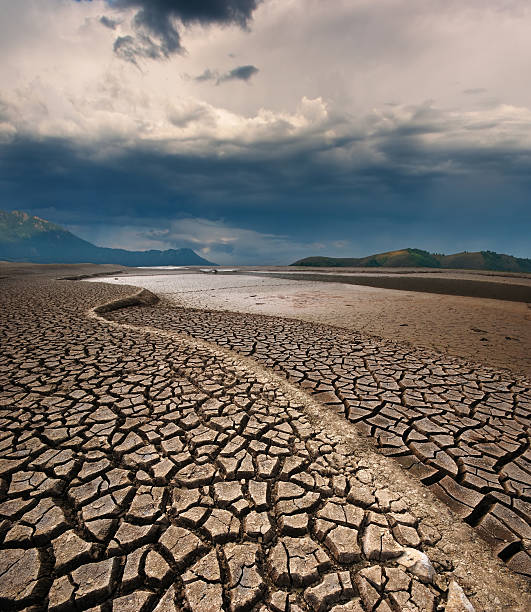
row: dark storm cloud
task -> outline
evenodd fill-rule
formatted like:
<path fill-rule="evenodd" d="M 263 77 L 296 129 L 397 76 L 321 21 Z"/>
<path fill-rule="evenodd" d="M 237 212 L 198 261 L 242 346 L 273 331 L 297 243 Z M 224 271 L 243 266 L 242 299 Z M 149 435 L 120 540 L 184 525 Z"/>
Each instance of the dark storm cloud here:
<path fill-rule="evenodd" d="M 245 65 L 243 66 L 239 66 L 227 72 L 220 74 L 219 71 L 207 69 L 200 75 L 194 78 L 195 81 L 202 82 L 215 81 L 217 85 L 228 81 L 239 80 L 247 82 L 256 74 L 260 71 L 258 68 L 252 65 Z"/>
<path fill-rule="evenodd" d="M 180 19 L 184 23 L 198 22 L 203 24 L 216 23 L 236 23 L 242 26 L 246 26 L 258 4 L 262 0 L 107 0 L 108 4 L 115 8 L 135 8 L 146 15 L 150 13 L 159 15 L 159 19 L 168 18 Z"/>
<path fill-rule="evenodd" d="M 252 149 L 243 147 L 235 154 L 220 156 L 215 153 L 173 154 L 152 148 L 123 150 L 122 154 L 98 159 L 94 152 L 63 140 L 35 140 L 19 138 L 0 147 L 0 201 L 9 203 L 3 207 L 21 208 L 63 224 L 121 226 L 126 221 L 141 226 L 163 227 L 169 220 L 184 216 L 208 219 L 223 218 L 228 225 L 299 238 L 365 241 L 367 252 L 376 248 L 371 240 L 388 230 L 388 247 L 414 246 L 442 250 L 472 248 L 465 240 L 473 238 L 477 247 L 529 255 L 526 229 L 531 222 L 528 202 L 531 189 L 531 160 L 527 152 L 505 146 L 478 151 L 477 147 L 430 147 L 413 131 L 395 130 L 379 133 L 375 141 L 376 155 L 354 163 L 337 163 L 331 154 L 345 156 L 359 143 L 352 137 L 325 143 L 305 143 L 304 147 L 291 147 L 286 143 L 254 143 Z M 183 116 L 175 121 L 195 120 Z"/>
<path fill-rule="evenodd" d="M 203 25 L 218 24 L 224 25 L 235 24 L 245 28 L 248 24 L 254 11 L 261 0 L 107 0 L 109 6 L 115 9 L 137 9 L 132 22 L 132 26 L 139 41 L 135 43 L 131 42 L 115 44 L 115 50 L 120 57 L 128 61 L 134 61 L 135 54 L 142 57 L 156 58 L 167 57 L 171 54 L 182 51 L 180 34 L 177 25 L 179 21 L 184 25 L 198 23 Z"/>
<path fill-rule="evenodd" d="M 245 237 L 250 262 L 255 236 L 241 231 L 284 236 L 285 263 L 313 252 L 290 251 L 289 242 L 349 240 L 359 250 L 329 253 L 346 256 L 409 246 L 440 251 L 488 249 L 529 257 L 531 159 L 526 141 L 505 137 L 506 115 L 492 112 L 482 117 L 482 127 L 490 137 L 490 146 L 479 145 L 476 138 L 467 138 L 468 131 L 479 120 L 422 105 L 374 116 L 363 129 L 355 129 L 332 115 L 324 125 L 299 132 L 271 125 L 275 138 L 256 138 L 247 132 L 205 142 L 204 131 L 186 137 L 191 149 L 176 152 L 163 141 L 137 140 L 134 145 L 102 140 L 92 146 L 85 140 L 14 136 L 0 144 L 0 199 L 3 208 L 21 209 L 62 224 L 84 227 L 108 226 L 110 235 L 127 224 L 143 229 L 162 229 L 176 218 L 201 219 L 202 234 L 212 232 L 215 251 L 245 262 L 240 250 L 230 254 L 208 222 L 222 218 L 221 239 L 225 236 L 224 228 L 239 228 L 235 235 Z M 183 128 L 198 122 L 216 124 L 215 114 L 207 104 L 173 109 L 168 120 Z M 113 154 L 102 154 L 108 143 Z M 268 237 L 262 245 L 274 244 Z M 516 123 L 515 134 L 522 132 Z"/>

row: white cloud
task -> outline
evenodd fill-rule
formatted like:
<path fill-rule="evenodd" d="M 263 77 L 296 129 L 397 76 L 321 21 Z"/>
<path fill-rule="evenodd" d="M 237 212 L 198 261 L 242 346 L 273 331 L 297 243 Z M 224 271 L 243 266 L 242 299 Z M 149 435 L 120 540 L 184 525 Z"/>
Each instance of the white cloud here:
<path fill-rule="evenodd" d="M 262 263 L 283 265 L 290 262 L 294 258 L 301 257 L 312 251 L 318 250 L 324 246 L 313 243 L 303 243 L 295 241 L 287 236 L 258 232 L 253 230 L 237 227 L 220 220 L 215 221 L 207 219 L 195 218 L 188 218 L 173 221 L 165 238 L 171 244 L 190 247 L 206 258 L 218 263 L 227 264 L 237 264 L 241 265 Z"/>
<path fill-rule="evenodd" d="M 188 247 L 207 259 L 220 264 L 229 265 L 277 264 L 284 265 L 312 253 L 317 253 L 325 249 L 342 250 L 349 247 L 348 241 L 318 242 L 300 242 L 286 236 L 261 232 L 236 226 L 221 220 L 213 220 L 201 218 L 185 218 L 173 220 L 167 227 L 156 227 L 149 230 L 144 229 L 150 224 L 149 220 L 145 220 L 142 227 L 127 225 L 108 227 L 100 226 L 88 229 L 81 226 L 70 225 L 69 230 L 100 246 L 136 250 L 181 248 Z"/>
<path fill-rule="evenodd" d="M 455 137 L 454 123 L 470 124 L 475 114 L 475 132 L 466 138 L 480 147 L 490 147 L 503 130 L 514 143 L 522 142 L 522 125 L 513 119 L 517 113 L 526 123 L 531 92 L 531 81 L 520 77 L 531 70 L 531 10 L 527 3 L 514 1 L 446 0 L 329 0 L 266 0 L 256 11 L 251 29 L 190 26 L 183 31 L 187 53 L 163 61 L 139 60 L 138 67 L 117 59 L 112 49 L 114 38 L 131 33 L 127 15 L 111 31 L 99 21 L 110 9 L 103 0 L 89 2 L 22 0 L 16 3 L 0 0 L 4 18 L 0 30 L 2 98 L 8 109 L 1 131 L 3 140 L 15 134 L 65 138 L 97 145 L 104 154 L 120 147 L 155 145 L 173 152 L 216 152 L 227 155 L 257 143 L 278 142 L 280 146 L 292 146 L 294 141 L 323 141 L 343 136 L 369 135 L 375 121 L 418 122 L 414 114 L 424 100 L 433 100 L 433 108 L 446 109 L 439 117 L 439 126 L 451 138 Z M 227 88 L 183 78 L 183 74 L 199 74 L 214 67 L 224 74 L 243 64 L 256 66 L 259 70 L 250 87 L 238 81 Z M 493 118 L 498 123 L 495 132 L 488 127 Z M 470 89 L 480 92 L 475 96 L 464 92 Z"/>

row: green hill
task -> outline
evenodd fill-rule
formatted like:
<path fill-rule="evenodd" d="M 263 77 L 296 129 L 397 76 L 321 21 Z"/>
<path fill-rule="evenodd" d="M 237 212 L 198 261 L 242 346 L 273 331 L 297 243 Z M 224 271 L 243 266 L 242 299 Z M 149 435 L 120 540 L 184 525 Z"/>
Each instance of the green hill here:
<path fill-rule="evenodd" d="M 490 251 L 470 252 L 463 252 L 450 255 L 434 254 L 418 249 L 409 248 L 400 250 L 376 254 L 361 258 L 308 257 L 294 262 L 291 266 L 324 267 L 410 267 L 491 270 L 527 273 L 531 272 L 531 259 L 519 258 Z"/>
<path fill-rule="evenodd" d="M 139 251 L 98 247 L 76 236 L 58 225 L 34 216 L 18 211 L 8 212 L 0 210 L 0 260 L 23 262 L 48 263 L 105 263 L 129 266 L 204 265 L 215 265 L 196 254 L 193 250 L 186 248 L 179 249 Z"/>

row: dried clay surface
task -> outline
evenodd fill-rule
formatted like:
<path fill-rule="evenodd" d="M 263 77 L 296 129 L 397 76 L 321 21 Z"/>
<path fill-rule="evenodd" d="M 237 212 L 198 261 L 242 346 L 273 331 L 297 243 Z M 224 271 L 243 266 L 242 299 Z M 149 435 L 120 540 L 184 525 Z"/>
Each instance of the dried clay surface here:
<path fill-rule="evenodd" d="M 366 338 L 346 330 L 294 320 L 226 312 L 183 309 L 169 305 L 165 307 L 117 312 L 113 319 L 159 326 L 207 340 L 252 358 L 267 367 L 280 372 L 290 381 L 312 394 L 314 398 L 341 413 L 363 433 L 374 438 L 381 452 L 394 458 L 426 484 L 463 519 L 475 527 L 494 547 L 495 553 L 517 572 L 530 576 L 531 516 L 531 452 L 529 448 L 530 384 L 528 380 L 438 354 Z"/>
<path fill-rule="evenodd" d="M 280 367 L 266 361 L 285 350 L 297 358 L 297 343 L 304 341 L 319 349 L 319 334 L 306 339 L 307 328 L 286 329 L 287 321 L 159 308 L 132 304 L 150 301 L 151 295 L 126 287 L 31 278 L 1 281 L 0 430 L 0 610 L 179 611 L 345 611 L 528 610 L 530 604 L 524 579 L 503 566 L 473 532 L 391 459 L 373 451 L 320 386 L 303 391 L 274 372 Z M 269 357 L 260 358 L 256 346 L 246 344 L 244 333 L 265 337 L 273 330 L 277 341 Z M 525 498 L 526 490 L 496 502 L 510 514 L 502 518 L 514 540 L 515 499 Z M 327 385 L 327 369 L 338 356 L 332 344 L 318 382 Z M 525 550 L 519 538 L 509 562 L 514 570 L 525 572 L 515 561 Z M 393 392 L 377 381 L 376 392 L 381 403 Z M 480 381 L 494 397 L 506 392 L 490 381 Z M 421 368 L 438 368 L 429 363 L 417 368 L 416 389 L 427 376 Z M 379 359 L 393 359 L 382 346 L 372 349 Z M 510 463 L 525 460 L 525 453 L 512 452 Z M 95 308 L 112 300 L 122 309 Z M 440 365 L 451 383 L 450 365 Z M 411 409 L 424 407 L 415 395 Z M 442 414 L 437 407 L 421 418 Z M 219 349 L 211 341 L 225 345 L 232 350 Z M 510 440 L 521 441 L 519 429 Z M 513 381 L 512 394 L 522 393 Z M 332 331 L 322 341 L 333 342 Z M 423 458 L 415 465 L 430 466 Z"/>
<path fill-rule="evenodd" d="M 529 283 L 523 288 L 531 292 L 531 278 L 480 274 L 418 273 L 415 278 L 421 281 L 432 275 L 446 281 L 447 294 L 430 293 L 428 285 L 425 292 L 321 281 L 327 274 L 307 274 L 308 280 L 292 280 L 268 276 L 269 272 L 260 274 L 205 274 L 189 271 L 162 272 L 146 271 L 141 275 L 132 270 L 108 281 L 144 287 L 184 307 L 230 311 L 298 318 L 309 322 L 329 324 L 421 348 L 434 350 L 500 369 L 510 369 L 514 374 L 531 377 L 531 293 L 527 303 L 510 300 L 510 282 Z M 450 294 L 459 279 L 467 288 L 469 281 L 480 278 L 495 279 L 495 284 L 506 299 L 490 299 Z M 401 273 L 392 275 L 399 285 L 408 275 Z M 372 276 L 379 280 L 387 277 L 383 274 Z"/>

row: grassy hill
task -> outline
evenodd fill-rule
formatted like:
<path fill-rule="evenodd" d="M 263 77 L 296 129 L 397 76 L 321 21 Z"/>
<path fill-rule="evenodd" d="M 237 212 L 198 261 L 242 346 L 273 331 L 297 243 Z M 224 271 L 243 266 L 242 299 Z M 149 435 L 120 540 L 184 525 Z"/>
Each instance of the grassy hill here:
<path fill-rule="evenodd" d="M 495 253 L 491 251 L 470 252 L 463 252 L 450 255 L 434 254 L 418 249 L 410 248 L 376 254 L 361 258 L 308 257 L 294 262 L 291 266 L 326 267 L 415 267 L 490 270 L 517 272 L 524 273 L 531 272 L 531 259 L 518 258 L 508 255 Z"/>
<path fill-rule="evenodd" d="M 60 226 L 40 218 L 18 211 L 8 212 L 0 210 L 0 260 L 42 263 L 106 263 L 130 266 L 195 265 L 214 265 L 197 254 L 192 250 L 187 248 L 178 249 L 139 251 L 98 247 L 76 236 Z"/>

